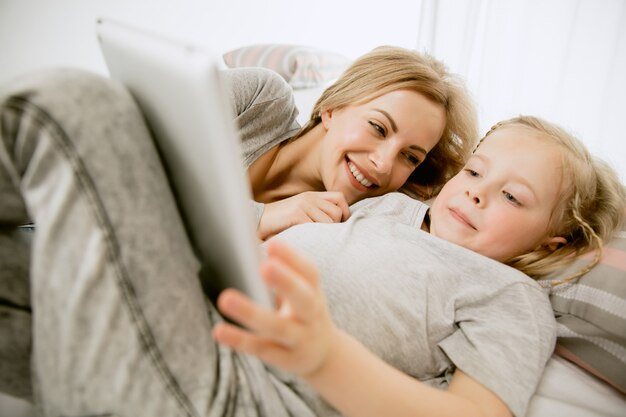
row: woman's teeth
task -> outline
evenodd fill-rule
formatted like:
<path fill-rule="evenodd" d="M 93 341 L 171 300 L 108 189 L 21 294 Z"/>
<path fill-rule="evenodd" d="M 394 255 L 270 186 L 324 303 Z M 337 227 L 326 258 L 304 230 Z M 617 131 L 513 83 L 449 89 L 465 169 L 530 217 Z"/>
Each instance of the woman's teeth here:
<path fill-rule="evenodd" d="M 372 182 L 368 181 L 364 176 L 356 167 L 353 163 L 349 162 L 349 164 L 348 162 L 349 168 L 356 180 L 364 186 L 370 188 L 368 187 L 372 186 Z"/>

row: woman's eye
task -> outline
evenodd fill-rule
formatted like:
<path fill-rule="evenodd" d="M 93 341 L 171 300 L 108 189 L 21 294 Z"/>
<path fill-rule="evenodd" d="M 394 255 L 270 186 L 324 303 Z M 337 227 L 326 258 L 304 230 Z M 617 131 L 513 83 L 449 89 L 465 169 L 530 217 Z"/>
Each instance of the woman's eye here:
<path fill-rule="evenodd" d="M 503 194 L 506 200 L 517 205 L 520 205 L 519 199 L 518 201 L 517 198 L 510 193 L 506 191 L 503 191 Z"/>
<path fill-rule="evenodd" d="M 467 168 L 465 170 L 469 176 L 476 177 L 478 177 L 479 176 L 478 172 L 475 171 L 471 169 Z"/>
<path fill-rule="evenodd" d="M 377 132 L 380 136 L 385 137 L 386 133 L 385 129 L 381 126 L 375 122 L 371 121 L 369 121 L 369 123 Z"/>
<path fill-rule="evenodd" d="M 410 153 L 404 153 L 403 155 L 406 160 L 412 165 L 416 167 L 421 163 L 421 160 L 417 157 L 414 155 Z"/>

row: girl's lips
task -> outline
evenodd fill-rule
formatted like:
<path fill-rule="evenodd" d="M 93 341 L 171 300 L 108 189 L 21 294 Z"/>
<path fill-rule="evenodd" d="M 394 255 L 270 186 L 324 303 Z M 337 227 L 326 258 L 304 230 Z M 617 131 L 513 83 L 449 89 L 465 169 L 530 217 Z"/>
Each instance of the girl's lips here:
<path fill-rule="evenodd" d="M 449 208 L 450 214 L 451 212 L 452 217 L 459 221 L 461 223 L 473 229 L 473 230 L 477 230 L 476 228 L 464 213 L 462 213 L 459 209 L 453 208 Z"/>

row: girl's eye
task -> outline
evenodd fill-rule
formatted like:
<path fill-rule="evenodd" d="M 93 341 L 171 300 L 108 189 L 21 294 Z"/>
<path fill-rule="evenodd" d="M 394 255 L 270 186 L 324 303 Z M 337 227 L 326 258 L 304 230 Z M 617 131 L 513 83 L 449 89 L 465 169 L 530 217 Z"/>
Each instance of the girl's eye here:
<path fill-rule="evenodd" d="M 510 193 L 506 191 L 503 191 L 503 194 L 506 200 L 516 205 L 520 205 L 521 204 L 517 198 Z"/>
<path fill-rule="evenodd" d="M 375 122 L 371 121 L 367 122 L 376 130 L 377 134 L 381 136 L 381 137 L 385 137 L 386 133 L 385 128 Z"/>
<path fill-rule="evenodd" d="M 475 171 L 471 169 L 467 168 L 465 170 L 469 176 L 476 177 L 478 177 L 479 176 L 478 172 Z"/>
<path fill-rule="evenodd" d="M 417 167 L 421 162 L 421 160 L 417 157 L 411 153 L 404 153 L 403 155 L 404 157 L 412 166 Z"/>

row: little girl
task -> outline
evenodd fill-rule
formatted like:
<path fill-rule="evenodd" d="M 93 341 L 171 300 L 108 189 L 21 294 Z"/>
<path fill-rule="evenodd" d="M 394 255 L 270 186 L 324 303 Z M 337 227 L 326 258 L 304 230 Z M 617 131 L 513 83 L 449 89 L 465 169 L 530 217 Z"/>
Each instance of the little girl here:
<path fill-rule="evenodd" d="M 608 166 L 592 158 L 580 143 L 558 127 L 534 117 L 521 117 L 499 123 L 489 131 L 461 172 L 449 181 L 430 207 L 397 193 L 354 204 L 349 221 L 332 225 L 312 224 L 293 227 L 267 243 L 268 257 L 260 269 L 267 284 L 276 292 L 279 302 L 276 311 L 264 310 L 233 289 L 223 292 L 218 301 L 219 310 L 249 330 L 225 323 L 216 324 L 213 336 L 222 344 L 252 355 L 301 377 L 295 380 L 282 376 L 317 415 L 334 415 L 329 406 L 313 401 L 315 390 L 343 416 L 524 415 L 555 341 L 554 320 L 549 302 L 537 283 L 507 265 L 534 277 L 551 271 L 590 249 L 598 249 L 620 222 L 624 207 L 624 189 Z M 283 242 L 310 256 L 311 261 Z"/>

